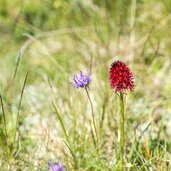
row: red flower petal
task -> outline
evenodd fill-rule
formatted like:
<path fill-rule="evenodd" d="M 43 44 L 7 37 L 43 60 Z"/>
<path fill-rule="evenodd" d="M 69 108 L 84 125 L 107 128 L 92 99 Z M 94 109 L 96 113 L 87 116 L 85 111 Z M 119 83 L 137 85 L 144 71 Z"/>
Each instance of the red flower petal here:
<path fill-rule="evenodd" d="M 121 92 L 123 93 L 127 90 L 133 91 L 134 87 L 134 80 L 132 72 L 130 70 L 127 65 L 123 62 L 119 61 L 116 61 L 112 63 L 110 69 L 109 73 L 110 75 L 110 84 L 111 88 L 115 89 L 116 94 L 117 92 Z"/>

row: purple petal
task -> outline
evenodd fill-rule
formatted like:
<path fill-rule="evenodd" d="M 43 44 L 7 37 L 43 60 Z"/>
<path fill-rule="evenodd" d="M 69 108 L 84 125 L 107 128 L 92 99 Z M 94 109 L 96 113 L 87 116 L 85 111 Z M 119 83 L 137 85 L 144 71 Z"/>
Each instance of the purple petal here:
<path fill-rule="evenodd" d="M 89 71 L 87 75 L 84 75 L 82 71 L 79 71 L 81 72 L 77 75 L 74 75 L 73 79 L 74 83 L 70 83 L 76 88 L 83 88 L 87 86 L 88 86 L 91 81 L 91 78 L 90 73 Z"/>
<path fill-rule="evenodd" d="M 48 169 L 50 169 L 50 171 L 64 171 L 64 166 L 63 168 L 62 164 L 53 163 L 51 166 L 50 162 L 48 162 Z"/>

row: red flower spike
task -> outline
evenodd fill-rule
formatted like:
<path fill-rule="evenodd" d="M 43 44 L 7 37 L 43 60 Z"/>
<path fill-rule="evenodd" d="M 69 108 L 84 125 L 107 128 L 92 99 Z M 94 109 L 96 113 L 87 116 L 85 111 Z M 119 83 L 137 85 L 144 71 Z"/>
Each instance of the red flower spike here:
<path fill-rule="evenodd" d="M 121 92 L 122 93 L 123 93 L 127 90 L 133 91 L 134 87 L 134 80 L 133 75 L 128 66 L 123 62 L 119 61 L 116 61 L 112 63 L 110 69 L 109 73 L 110 75 L 110 85 L 112 89 L 115 89 L 115 93 Z"/>

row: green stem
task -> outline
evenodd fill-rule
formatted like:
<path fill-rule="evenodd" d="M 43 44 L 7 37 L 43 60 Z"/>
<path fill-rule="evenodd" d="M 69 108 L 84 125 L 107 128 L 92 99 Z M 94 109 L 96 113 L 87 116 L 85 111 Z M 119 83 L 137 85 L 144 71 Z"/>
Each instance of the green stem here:
<path fill-rule="evenodd" d="M 15 143 L 17 135 L 17 130 L 19 133 L 19 119 L 21 106 L 24 93 L 24 91 L 26 84 L 28 76 L 28 72 L 27 72 L 23 85 L 20 96 L 18 108 L 16 122 L 15 126 L 16 124 L 16 126 L 14 134 L 14 138 L 13 143 Z"/>
<path fill-rule="evenodd" d="M 120 115 L 121 113 L 120 118 L 120 153 L 121 167 L 121 171 L 123 171 L 124 165 L 124 139 L 125 135 L 124 128 L 124 97 L 123 93 L 120 93 Z"/>
<path fill-rule="evenodd" d="M 0 93 L 0 97 L 2 112 L 4 121 L 4 125 L 5 135 L 4 134 L 5 146 L 6 150 L 7 158 L 9 158 L 8 147 L 8 143 L 7 138 L 8 140 L 7 128 L 6 117 L 4 107 L 2 97 Z"/>
<path fill-rule="evenodd" d="M 97 141 L 96 144 L 98 147 L 98 135 L 96 126 L 94 113 L 92 100 L 91 100 L 87 87 L 85 87 L 86 92 L 91 106 L 92 115 L 92 119 L 95 132 Z M 97 149 L 98 151 L 98 148 Z"/>
<path fill-rule="evenodd" d="M 63 131 L 68 144 L 69 144 L 70 147 L 71 145 L 71 144 L 66 130 L 62 119 L 60 115 L 54 102 L 52 102 L 53 106 L 55 110 L 55 112 L 58 118 L 61 125 Z"/>
<path fill-rule="evenodd" d="M 77 160 L 75 155 L 71 147 L 71 143 L 68 135 L 64 124 L 63 120 L 60 115 L 54 102 L 52 102 L 52 104 L 55 110 L 56 115 L 60 123 L 65 136 L 67 143 L 65 143 L 70 151 L 74 161 L 75 167 L 76 170 L 78 167 Z"/>

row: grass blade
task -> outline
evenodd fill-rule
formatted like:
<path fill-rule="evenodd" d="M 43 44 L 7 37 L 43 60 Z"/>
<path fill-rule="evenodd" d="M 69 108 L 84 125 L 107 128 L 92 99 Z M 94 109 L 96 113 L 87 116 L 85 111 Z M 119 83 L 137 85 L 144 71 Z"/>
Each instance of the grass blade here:
<path fill-rule="evenodd" d="M 21 92 L 20 98 L 19 102 L 17 115 L 16 122 L 16 127 L 14 137 L 14 142 L 15 142 L 17 130 L 18 130 L 19 121 L 19 117 L 21 106 L 22 101 L 23 97 L 24 91 L 26 84 L 28 76 L 28 72 L 27 72 L 23 85 Z"/>
<path fill-rule="evenodd" d="M 6 123 L 6 119 L 4 107 L 2 97 L 0 94 L 0 98 L 2 111 L 4 122 L 5 136 L 4 135 L 5 139 L 5 144 L 7 147 L 7 136 L 8 138 L 7 132 Z"/>

